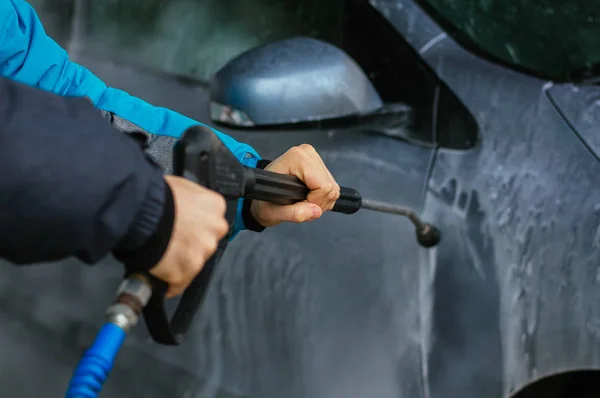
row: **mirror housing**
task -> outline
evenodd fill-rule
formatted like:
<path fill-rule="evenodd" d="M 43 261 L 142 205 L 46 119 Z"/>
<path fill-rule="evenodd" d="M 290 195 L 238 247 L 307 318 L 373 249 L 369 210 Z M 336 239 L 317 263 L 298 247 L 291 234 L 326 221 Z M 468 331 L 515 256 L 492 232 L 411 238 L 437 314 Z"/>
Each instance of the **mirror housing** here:
<path fill-rule="evenodd" d="M 383 108 L 383 102 L 375 89 L 363 71 L 350 56 L 340 49 L 326 42 L 306 37 L 296 37 L 259 46 L 236 57 L 215 73 L 210 82 L 210 113 L 212 121 L 238 128 L 283 125 L 367 115 Z"/>

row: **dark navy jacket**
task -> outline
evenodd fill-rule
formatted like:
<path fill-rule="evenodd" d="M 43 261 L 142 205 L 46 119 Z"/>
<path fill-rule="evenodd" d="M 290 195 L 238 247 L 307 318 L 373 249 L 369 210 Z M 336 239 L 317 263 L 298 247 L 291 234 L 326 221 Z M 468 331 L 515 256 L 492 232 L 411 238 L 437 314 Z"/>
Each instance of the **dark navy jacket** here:
<path fill-rule="evenodd" d="M 153 106 L 120 90 L 109 87 L 87 69 L 69 60 L 67 52 L 46 34 L 37 15 L 31 6 L 25 0 L 0 0 L 0 75 L 28 85 L 40 88 L 62 96 L 88 97 L 97 108 L 111 112 L 153 134 L 178 137 L 189 127 L 200 123 L 168 109 Z M 241 162 L 254 168 L 260 157 L 252 147 L 238 142 L 231 137 L 215 130 L 216 134 Z M 241 215 L 243 203 L 240 201 L 234 230 L 239 231 L 246 228 Z"/>
<path fill-rule="evenodd" d="M 91 264 L 112 251 L 133 260 L 132 253 L 142 253 L 147 261 L 146 268 L 153 266 L 160 258 L 166 247 L 173 224 L 174 208 L 172 197 L 160 168 L 151 162 L 135 139 L 113 128 L 110 124 L 90 102 L 82 98 L 59 96 L 0 77 L 0 256 L 18 264 L 51 261 L 73 256 Z M 150 239 L 152 243 L 150 255 L 141 251 Z"/>

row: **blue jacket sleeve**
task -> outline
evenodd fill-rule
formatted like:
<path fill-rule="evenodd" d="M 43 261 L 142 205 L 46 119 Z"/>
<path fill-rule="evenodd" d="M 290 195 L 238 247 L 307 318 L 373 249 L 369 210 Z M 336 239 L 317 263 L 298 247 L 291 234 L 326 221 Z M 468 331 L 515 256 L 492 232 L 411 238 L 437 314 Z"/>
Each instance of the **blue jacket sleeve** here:
<path fill-rule="evenodd" d="M 0 75 L 24 84 L 63 96 L 88 97 L 97 108 L 111 112 L 153 134 L 178 137 L 189 127 L 201 123 L 168 109 L 154 106 L 121 90 L 109 87 L 101 80 L 84 67 L 70 61 L 67 52 L 47 35 L 34 9 L 25 0 L 1 0 L 0 5 Z M 213 129 L 226 146 L 230 149 L 241 162 L 254 168 L 260 158 L 257 152 L 248 145 L 240 143 L 231 137 Z M 243 204 L 241 199 L 234 229 L 239 230 L 245 229 L 241 214 Z"/>

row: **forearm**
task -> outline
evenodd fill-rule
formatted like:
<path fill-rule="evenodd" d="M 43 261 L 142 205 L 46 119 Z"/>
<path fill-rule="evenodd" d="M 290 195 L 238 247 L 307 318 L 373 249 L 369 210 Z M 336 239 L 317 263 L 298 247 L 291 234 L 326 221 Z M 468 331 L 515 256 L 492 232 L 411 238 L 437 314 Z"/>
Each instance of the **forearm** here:
<path fill-rule="evenodd" d="M 97 108 L 112 112 L 153 134 L 178 137 L 189 127 L 200 123 L 194 120 L 168 109 L 154 106 L 119 89 L 108 87 L 105 83 L 86 68 L 71 61 L 66 51 L 47 35 L 34 9 L 25 0 L 8 0 L 0 2 L 0 24 L 3 28 L 0 32 L 0 71 L 2 75 L 27 85 L 34 86 L 64 96 L 88 97 Z M 244 161 L 246 153 L 259 157 L 252 147 L 238 142 L 231 137 L 216 131 L 227 147 L 232 150 L 240 161 Z"/>
<path fill-rule="evenodd" d="M 100 109 L 107 110 L 153 134 L 178 137 L 188 128 L 202 123 L 165 108 L 155 107 L 137 98 L 131 96 L 120 90 L 108 88 L 96 104 Z M 251 146 L 239 142 L 227 135 L 213 129 L 214 132 L 244 165 L 254 168 L 261 157 Z M 238 202 L 238 209 L 234 226 L 235 233 L 247 229 L 242 212 L 244 205 L 243 199 Z M 166 149 L 171 153 L 171 148 Z"/>
<path fill-rule="evenodd" d="M 3 177 L 0 181 L 0 256 L 16 263 L 52 261 L 71 256 L 75 256 L 89 263 L 95 262 L 116 248 L 132 251 L 143 245 L 154 232 L 165 210 L 166 185 L 161 171 L 149 161 L 134 140 L 110 127 L 93 106 L 83 99 L 60 97 L 4 79 L 0 78 L 0 172 Z"/>
<path fill-rule="evenodd" d="M 168 109 L 154 106 L 121 90 L 109 87 L 99 78 L 82 66 L 70 61 L 67 52 L 46 34 L 37 15 L 31 6 L 24 0 L 0 0 L 0 24 L 3 28 L 0 32 L 0 71 L 1 75 L 31 86 L 63 96 L 86 97 L 99 109 L 108 111 L 134 124 L 149 133 L 162 136 L 178 137 L 188 128 L 199 123 L 192 119 Z M 250 146 L 239 142 L 229 136 L 214 130 L 218 136 L 243 164 L 254 168 L 261 156 Z M 235 226 L 236 231 L 246 229 L 241 214 L 243 199 L 239 205 Z"/>

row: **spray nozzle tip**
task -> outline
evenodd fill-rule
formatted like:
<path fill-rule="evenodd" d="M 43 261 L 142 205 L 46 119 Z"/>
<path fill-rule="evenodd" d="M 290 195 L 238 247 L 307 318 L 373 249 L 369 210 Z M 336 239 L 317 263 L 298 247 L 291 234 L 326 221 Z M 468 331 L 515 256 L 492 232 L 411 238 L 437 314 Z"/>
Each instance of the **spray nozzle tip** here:
<path fill-rule="evenodd" d="M 429 248 L 436 246 L 440 242 L 441 238 L 441 234 L 439 230 L 434 226 L 430 224 L 424 224 L 422 228 L 417 228 L 417 241 L 422 247 Z"/>

